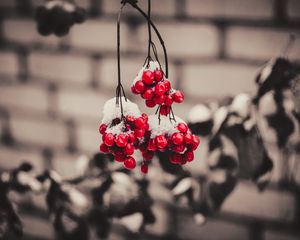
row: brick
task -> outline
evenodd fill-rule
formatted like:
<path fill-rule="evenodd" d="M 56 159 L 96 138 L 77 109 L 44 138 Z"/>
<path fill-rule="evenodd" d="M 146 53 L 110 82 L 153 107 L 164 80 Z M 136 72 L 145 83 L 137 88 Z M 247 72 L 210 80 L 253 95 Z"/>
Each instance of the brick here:
<path fill-rule="evenodd" d="M 198 240 L 201 235 L 201 239 L 219 240 L 221 235 L 223 240 L 241 239 L 245 240 L 249 239 L 248 235 L 248 229 L 240 225 L 236 225 L 231 223 L 210 219 L 208 221 L 205 225 L 201 226 L 197 225 L 194 221 L 193 217 L 189 211 L 189 215 L 185 215 L 181 214 L 178 218 L 178 222 L 177 233 L 180 238 L 183 239 Z"/>
<path fill-rule="evenodd" d="M 83 119 L 101 119 L 102 115 L 102 111 L 103 105 L 106 101 L 115 95 L 108 95 L 100 94 L 96 92 L 87 90 L 85 91 L 69 91 L 62 89 L 58 95 L 58 105 L 59 111 L 63 116 L 72 117 L 76 117 L 78 120 Z"/>
<path fill-rule="evenodd" d="M 16 54 L 12 52 L 0 52 L 0 75 L 17 76 L 17 75 L 19 71 L 19 67 L 17 54 Z"/>
<path fill-rule="evenodd" d="M 189 97 L 189 96 L 201 98 L 206 97 L 222 97 L 230 95 L 234 95 L 241 92 L 250 92 L 255 90 L 254 78 L 257 71 L 257 67 L 239 64 L 230 63 L 226 62 L 215 62 L 213 63 L 204 63 L 197 65 L 188 65 L 184 68 L 183 75 L 183 82 L 182 84 L 184 93 Z"/>
<path fill-rule="evenodd" d="M 78 146 L 80 150 L 86 152 L 94 154 L 95 153 L 99 151 L 99 145 L 100 145 L 102 141 L 101 136 L 98 131 L 99 123 L 98 123 L 97 124 L 93 124 L 93 125 L 88 127 L 83 124 L 81 124 L 78 128 L 77 134 L 78 138 Z M 101 119 L 99 119 L 99 121 L 100 123 Z"/>
<path fill-rule="evenodd" d="M 103 50 L 116 51 L 117 42 L 116 37 L 117 39 L 117 26 L 115 22 L 88 20 L 83 24 L 75 26 L 70 33 L 70 44 L 76 48 L 79 48 L 93 50 Z M 121 31 L 121 39 L 122 41 L 121 46 L 122 50 L 128 48 L 127 33 L 127 25 L 122 24 Z"/>
<path fill-rule="evenodd" d="M 273 190 L 266 190 L 263 192 L 261 194 L 253 184 L 245 183 L 239 183 L 236 187 L 234 191 L 229 196 L 226 200 L 222 208 L 222 210 L 236 213 L 253 217 L 257 217 L 262 219 L 279 220 L 289 222 L 293 220 L 295 216 L 295 200 L 292 194 L 288 192 L 277 191 Z"/>
<path fill-rule="evenodd" d="M 121 60 L 121 76 L 123 87 L 124 87 L 126 91 L 130 92 L 131 85 L 134 79 L 142 67 L 144 63 L 145 59 L 139 58 L 124 58 L 122 59 Z M 101 84 L 106 87 L 115 90 L 117 83 L 118 79 L 117 78 L 118 75 L 117 70 L 117 59 L 104 59 L 100 64 L 99 73 Z M 176 81 L 171 78 L 175 76 L 174 68 L 170 63 L 169 66 L 169 79 L 172 79 L 172 85 L 176 85 Z M 162 67 L 164 68 L 164 64 Z"/>
<path fill-rule="evenodd" d="M 39 151 L 24 149 L 19 149 L 9 148 L 2 146 L 0 146 L 0 164 L 1 168 L 8 169 L 12 169 L 17 167 L 25 160 L 31 163 L 34 167 L 35 172 L 39 173 L 43 171 L 44 167 L 42 155 Z"/>
<path fill-rule="evenodd" d="M 153 16 L 159 15 L 164 16 L 170 16 L 175 15 L 176 11 L 176 1 L 174 0 L 161 1 L 159 0 L 152 0 L 151 3 L 151 11 Z M 104 0 L 102 2 L 102 10 L 104 14 L 117 14 L 120 8 L 120 2 L 118 1 Z M 125 7 L 124 11 L 124 15 L 126 15 L 129 13 L 133 14 L 133 13 L 137 15 L 137 11 L 130 6 L 129 5 Z M 146 12 L 147 12 L 148 6 L 148 2 L 146 1 L 139 1 L 138 5 Z"/>
<path fill-rule="evenodd" d="M 262 239 L 267 240 L 297 240 L 300 238 L 296 236 L 295 235 L 287 234 L 281 232 L 267 231 L 264 234 L 264 238 Z"/>
<path fill-rule="evenodd" d="M 268 60 L 274 57 L 279 56 L 286 45 L 288 41 L 291 31 L 285 30 L 274 30 L 266 28 L 244 27 L 232 27 L 228 29 L 227 38 L 226 40 L 227 44 L 226 48 L 227 52 L 230 57 L 242 58 L 258 60 Z M 300 59 L 300 39 L 297 39 L 294 45 L 287 56 L 291 59 Z M 300 31 L 295 31 L 296 35 Z M 244 47 L 246 43 L 247 47 Z"/>
<path fill-rule="evenodd" d="M 55 147 L 62 148 L 68 145 L 68 139 L 67 132 L 65 126 L 61 123 L 53 122 L 55 121 L 44 119 L 46 120 L 40 119 L 42 120 L 35 119 L 16 117 L 11 118 L 11 126 L 13 135 L 17 141 L 23 143 L 27 145 L 32 145 L 40 147 Z"/>
<path fill-rule="evenodd" d="M 3 23 L 3 29 L 4 39 L 8 41 L 24 44 L 42 43 L 50 45 L 57 45 L 60 39 L 52 35 L 47 37 L 42 37 L 44 36 L 39 35 L 36 29 L 36 25 L 34 21 L 33 20 L 21 19 L 6 19 Z"/>
<path fill-rule="evenodd" d="M 0 106 L 1 106 L 10 110 L 14 110 L 24 112 L 36 111 L 42 113 L 46 113 L 48 109 L 48 105 L 47 94 L 46 89 L 41 87 L 26 85 L 18 85 L 12 84 L 14 85 L 2 85 L 0 88 Z"/>
<path fill-rule="evenodd" d="M 52 226 L 51 222 L 47 219 L 43 219 L 35 217 L 31 215 L 21 215 L 20 218 L 21 218 L 23 223 L 24 233 L 25 235 L 28 234 L 31 236 L 37 237 L 37 239 L 53 239 L 54 235 L 53 227 Z"/>
<path fill-rule="evenodd" d="M 157 27 L 161 34 L 164 40 L 169 56 L 184 57 L 191 57 L 200 56 L 204 57 L 211 56 L 216 56 L 218 49 L 218 33 L 216 27 L 206 24 L 191 24 L 185 23 L 173 22 L 171 23 L 157 24 Z M 147 30 L 145 26 L 141 26 L 139 31 L 139 35 L 141 39 L 140 42 L 144 47 L 148 40 Z M 158 41 L 156 45 L 160 54 L 162 51 Z"/>
<path fill-rule="evenodd" d="M 186 0 L 186 12 L 188 16 L 206 17 L 227 18 L 250 19 L 272 19 L 273 10 L 272 6 L 273 4 L 273 0 L 263 0 L 265 1 L 258 0 L 254 0 L 250 1 L 246 0 Z"/>
<path fill-rule="evenodd" d="M 287 10 L 289 18 L 297 20 L 295 19 L 298 19 L 299 21 L 300 17 L 300 2 L 297 0 L 288 0 L 287 5 Z"/>
<path fill-rule="evenodd" d="M 63 54 L 52 54 L 36 53 L 32 53 L 29 58 L 29 68 L 32 76 L 37 77 L 48 79 L 54 79 L 59 82 L 64 81 L 68 83 L 76 83 L 87 84 L 90 79 L 91 81 L 91 61 L 87 57 L 83 57 L 75 55 L 75 56 Z"/>

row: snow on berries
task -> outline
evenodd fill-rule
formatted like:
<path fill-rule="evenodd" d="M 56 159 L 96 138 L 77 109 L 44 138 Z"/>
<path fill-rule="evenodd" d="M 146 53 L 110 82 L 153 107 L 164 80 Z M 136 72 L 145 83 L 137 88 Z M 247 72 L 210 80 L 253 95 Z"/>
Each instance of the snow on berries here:
<path fill-rule="evenodd" d="M 156 61 L 150 61 L 149 66 L 145 65 L 140 71 L 134 80 L 131 89 L 132 93 L 141 95 L 142 98 L 145 99 L 145 103 L 147 107 L 152 108 L 157 105 L 161 105 L 160 110 L 160 114 L 166 116 L 170 113 L 171 107 L 173 103 L 182 103 L 184 100 L 184 96 L 182 92 L 178 90 L 173 89 L 169 80 L 165 78 L 164 74 L 160 67 L 159 63 Z"/>
<path fill-rule="evenodd" d="M 62 36 L 66 35 L 74 24 L 79 24 L 85 21 L 86 17 L 86 13 L 85 9 L 77 6 L 72 2 L 60 0 L 50 0 L 43 5 L 36 8 L 35 14 L 35 19 L 37 23 L 37 29 L 40 34 L 44 36 L 47 36 L 53 33 L 57 36 Z"/>
<path fill-rule="evenodd" d="M 174 164 L 184 165 L 185 163 L 193 161 L 194 157 L 194 152 L 200 144 L 200 138 L 192 134 L 190 129 L 189 129 L 184 121 L 179 118 L 175 116 L 176 122 L 170 120 L 168 117 L 163 116 L 162 115 L 160 121 L 155 114 L 154 115 L 149 116 L 149 134 L 146 134 L 144 142 L 140 147 L 140 149 L 145 160 L 151 160 L 157 151 L 166 152 L 169 154 L 169 161 Z"/>
<path fill-rule="evenodd" d="M 148 117 L 145 113 L 141 114 L 136 104 L 133 103 L 128 100 L 122 99 L 123 117 L 121 113 L 120 105 L 116 104 L 116 97 L 106 102 L 104 106 L 103 119 L 99 127 L 99 132 L 102 136 L 102 143 L 100 146 L 100 150 L 104 153 L 111 153 L 116 161 L 122 162 L 125 168 L 130 169 L 134 169 L 136 166 L 136 160 L 134 156 L 135 151 L 138 147 L 143 141 L 145 135 L 149 128 Z"/>

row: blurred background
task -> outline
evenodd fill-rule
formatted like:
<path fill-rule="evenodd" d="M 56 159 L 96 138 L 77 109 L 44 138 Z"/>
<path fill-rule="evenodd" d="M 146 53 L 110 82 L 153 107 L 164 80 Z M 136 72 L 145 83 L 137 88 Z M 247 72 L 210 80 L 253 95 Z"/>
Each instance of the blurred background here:
<path fill-rule="evenodd" d="M 37 173 L 50 168 L 54 169 L 64 177 L 72 177 L 76 171 L 74 162 L 80 154 L 90 155 L 98 151 L 100 140 L 98 128 L 102 115 L 102 108 L 105 101 L 114 96 L 117 79 L 116 38 L 116 20 L 120 4 L 120 0 L 76 0 L 77 4 L 87 9 L 90 18 L 84 23 L 73 27 L 67 36 L 60 38 L 54 36 L 42 37 L 37 32 L 33 16 L 34 8 L 44 2 L 36 0 L 0 0 L 0 165 L 1 170 L 14 168 L 25 159 L 33 164 Z M 190 108 L 196 104 L 225 100 L 243 92 L 252 93 L 256 91 L 254 80 L 260 66 L 270 59 L 279 55 L 288 42 L 290 33 L 300 34 L 300 0 L 152 0 L 152 16 L 165 41 L 168 52 L 170 65 L 170 80 L 175 88 L 183 90 L 185 94 L 185 102 L 174 107 L 175 114 L 185 119 Z M 155 204 L 154 209 L 157 219 L 156 223 L 147 229 L 149 235 L 146 239 L 167 239 L 166 236 L 176 236 L 177 240 L 198 239 L 241 239 L 288 240 L 299 239 L 299 235 L 300 199 L 299 191 L 279 186 L 281 177 L 280 156 L 276 157 L 271 185 L 261 194 L 251 182 L 241 180 L 232 193 L 226 200 L 219 214 L 213 215 L 204 226 L 196 225 L 190 212 L 184 203 L 174 205 L 170 193 L 156 182 L 151 186 Z M 131 82 L 144 63 L 147 47 L 147 29 L 144 21 L 130 6 L 126 6 L 122 19 L 121 42 L 121 63 L 123 84 L 130 99 L 138 104 L 142 111 L 153 113 L 151 109 L 146 109 L 142 100 L 130 93 Z M 43 196 L 22 196 L 23 204 L 33 203 L 31 207 L 19 210 L 23 221 L 26 239 L 53 239 L 53 229 L 47 218 Z M 201 173 L 201 166 L 206 156 L 205 143 L 197 153 L 195 161 L 189 167 L 195 175 Z M 290 60 L 300 61 L 300 40 L 299 37 L 289 55 Z M 113 230 L 109 239 L 131 239 L 121 229 Z M 139 4 L 146 12 L 147 0 L 140 0 Z M 158 41 L 156 45 L 162 59 L 161 50 Z M 272 147 L 272 138 L 269 143 Z"/>

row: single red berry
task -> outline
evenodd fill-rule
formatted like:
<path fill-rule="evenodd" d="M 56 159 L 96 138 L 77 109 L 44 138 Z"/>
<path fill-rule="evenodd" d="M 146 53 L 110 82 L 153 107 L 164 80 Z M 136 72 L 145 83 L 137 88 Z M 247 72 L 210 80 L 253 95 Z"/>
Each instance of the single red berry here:
<path fill-rule="evenodd" d="M 124 162 L 126 154 L 125 156 L 125 153 L 122 151 L 120 150 L 116 152 L 115 151 L 114 156 L 115 160 L 119 162 Z"/>
<path fill-rule="evenodd" d="M 145 83 L 144 85 L 143 81 L 139 80 L 136 82 L 135 82 L 134 86 L 137 93 L 142 93 L 143 92 L 145 88 Z"/>
<path fill-rule="evenodd" d="M 177 126 L 177 128 L 180 132 L 185 133 L 187 132 L 188 128 L 186 124 L 184 123 L 179 123 Z"/>
<path fill-rule="evenodd" d="M 161 135 L 158 136 L 157 135 L 155 139 L 157 148 L 162 149 L 163 149 L 168 145 L 167 138 L 166 140 L 165 136 Z"/>
<path fill-rule="evenodd" d="M 165 95 L 155 95 L 153 99 L 156 104 L 160 104 L 164 103 L 165 99 Z"/>
<path fill-rule="evenodd" d="M 174 133 L 171 138 L 172 138 L 172 140 L 175 145 L 179 145 L 183 143 L 184 139 L 184 135 L 182 133 L 176 132 L 178 133 Z"/>
<path fill-rule="evenodd" d="M 153 98 L 154 94 L 153 90 L 151 88 L 149 89 L 148 89 L 145 91 L 144 92 L 142 95 L 143 98 L 147 100 L 151 100 Z"/>
<path fill-rule="evenodd" d="M 134 152 L 134 148 L 133 144 L 127 144 L 124 150 L 125 154 L 128 155 L 132 155 Z"/>
<path fill-rule="evenodd" d="M 135 132 L 135 136 L 138 138 L 140 138 L 144 137 L 145 133 L 145 130 L 143 129 L 135 129 L 134 132 Z"/>
<path fill-rule="evenodd" d="M 165 101 L 165 105 L 170 106 L 173 104 L 173 99 L 171 95 L 169 93 L 167 96 L 166 94 Z"/>
<path fill-rule="evenodd" d="M 107 128 L 107 125 L 105 124 L 100 124 L 99 128 L 99 132 L 100 134 L 104 134 Z"/>
<path fill-rule="evenodd" d="M 144 163 L 142 163 L 141 168 L 141 172 L 145 174 L 149 173 L 148 172 L 148 165 Z"/>
<path fill-rule="evenodd" d="M 130 115 L 126 116 L 126 121 L 130 123 L 134 122 L 135 121 L 135 117 Z"/>
<path fill-rule="evenodd" d="M 155 107 L 156 103 L 155 104 L 154 100 L 150 99 L 152 100 L 146 100 L 145 102 L 147 107 L 151 108 Z"/>
<path fill-rule="evenodd" d="M 117 146 L 122 148 L 126 146 L 128 142 L 128 136 L 126 134 L 122 134 L 122 133 L 120 134 L 116 137 L 115 142 Z"/>
<path fill-rule="evenodd" d="M 142 113 L 142 115 L 141 116 L 146 120 L 144 121 L 148 121 L 148 115 L 146 113 Z"/>
<path fill-rule="evenodd" d="M 170 162 L 174 164 L 181 164 L 182 160 L 182 158 L 181 154 L 177 153 L 173 153 L 169 158 Z"/>
<path fill-rule="evenodd" d="M 148 122 L 146 122 L 144 126 L 144 130 L 147 131 L 149 130 L 149 126 L 150 127 Z"/>
<path fill-rule="evenodd" d="M 152 71 L 148 70 L 147 70 L 143 72 L 142 79 L 144 83 L 149 85 L 153 84 L 154 80 L 154 73 Z"/>
<path fill-rule="evenodd" d="M 184 144 L 179 144 L 181 145 L 175 145 L 172 149 L 176 152 L 180 153 L 184 151 L 186 147 Z"/>
<path fill-rule="evenodd" d="M 193 161 L 194 159 L 194 152 L 192 151 L 186 151 L 184 155 L 185 159 L 189 162 Z"/>
<path fill-rule="evenodd" d="M 136 127 L 137 128 L 139 129 L 143 129 L 145 125 L 145 121 L 146 122 L 144 118 L 142 117 L 138 117 L 135 121 L 134 123 Z"/>
<path fill-rule="evenodd" d="M 182 156 L 182 160 L 181 160 L 180 164 L 183 165 L 187 163 L 187 161 L 184 156 Z"/>
<path fill-rule="evenodd" d="M 131 92 L 134 94 L 139 94 L 135 88 L 135 86 L 132 86 L 131 88 Z"/>
<path fill-rule="evenodd" d="M 124 167 L 130 170 L 135 168 L 136 166 L 136 162 L 134 158 L 130 156 L 126 158 L 124 162 Z"/>
<path fill-rule="evenodd" d="M 155 70 L 154 73 L 154 77 L 156 82 L 158 82 L 162 80 L 163 78 L 163 72 L 160 70 Z"/>
<path fill-rule="evenodd" d="M 193 135 L 191 133 L 187 133 L 185 136 L 185 140 L 184 138 L 186 144 L 191 144 L 193 141 Z"/>
<path fill-rule="evenodd" d="M 134 143 L 136 139 L 135 134 L 132 132 L 128 134 L 128 143 Z"/>
<path fill-rule="evenodd" d="M 161 104 L 160 110 L 160 114 L 166 116 L 170 113 L 170 108 L 171 110 L 170 106 L 162 105 Z"/>
<path fill-rule="evenodd" d="M 192 142 L 192 150 L 196 150 L 200 143 L 200 137 L 193 135 Z"/>
<path fill-rule="evenodd" d="M 181 91 L 177 91 L 173 93 L 172 96 L 174 102 L 178 103 L 182 103 L 184 100 L 184 96 L 182 92 Z"/>
<path fill-rule="evenodd" d="M 109 153 L 109 151 L 108 147 L 104 144 L 102 143 L 100 146 L 100 151 L 104 153 Z"/>
<path fill-rule="evenodd" d="M 105 145 L 110 146 L 110 147 L 114 145 L 114 135 L 111 133 L 109 133 L 105 135 L 104 141 Z"/>
<path fill-rule="evenodd" d="M 153 156 L 154 156 L 154 152 L 150 151 L 145 150 L 147 151 L 142 152 L 142 155 L 144 159 L 149 161 L 152 160 Z"/>
<path fill-rule="evenodd" d="M 155 87 L 155 94 L 160 95 L 161 95 L 165 94 L 166 90 L 166 88 L 164 84 L 162 83 L 158 83 Z"/>
<path fill-rule="evenodd" d="M 166 92 L 170 91 L 171 87 L 170 81 L 166 80 L 165 80 L 161 83 L 164 84 L 166 91 Z"/>
<path fill-rule="evenodd" d="M 150 151 L 154 151 L 152 152 L 156 151 L 157 147 L 156 148 L 156 143 L 155 139 L 150 139 L 148 143 L 147 149 Z"/>

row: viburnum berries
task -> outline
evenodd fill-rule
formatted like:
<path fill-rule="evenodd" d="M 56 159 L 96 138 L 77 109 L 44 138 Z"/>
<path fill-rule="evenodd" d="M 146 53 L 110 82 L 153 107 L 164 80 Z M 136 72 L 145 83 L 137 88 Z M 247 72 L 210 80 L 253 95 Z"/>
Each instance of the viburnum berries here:
<path fill-rule="evenodd" d="M 141 69 L 134 81 L 131 88 L 132 93 L 136 94 L 140 94 L 145 101 L 146 99 L 145 103 L 147 107 L 152 108 L 157 105 L 161 105 L 160 112 L 161 115 L 167 116 L 170 112 L 171 107 L 173 103 L 182 103 L 184 99 L 184 96 L 182 92 L 171 88 L 171 84 L 168 80 L 164 78 L 164 74 L 160 67 L 158 62 L 154 61 L 149 61 L 149 67 L 145 66 Z"/>
<path fill-rule="evenodd" d="M 73 2 L 60 0 L 51 0 L 47 1 L 45 5 L 37 7 L 35 14 L 35 19 L 37 23 L 37 29 L 40 34 L 44 36 L 47 36 L 53 33 L 57 36 L 63 36 L 67 34 L 72 26 L 76 23 L 80 24 L 85 21 L 86 17 L 86 12 L 83 8 L 76 6 Z"/>

